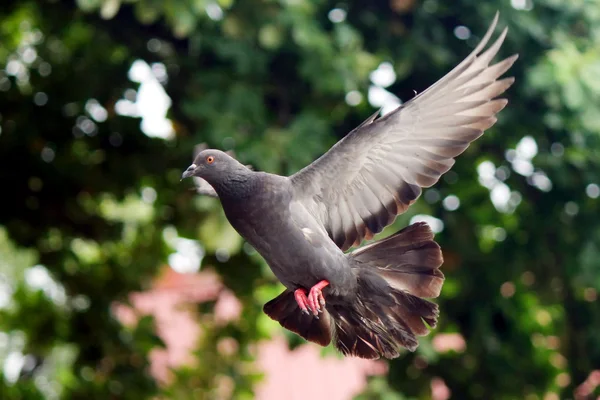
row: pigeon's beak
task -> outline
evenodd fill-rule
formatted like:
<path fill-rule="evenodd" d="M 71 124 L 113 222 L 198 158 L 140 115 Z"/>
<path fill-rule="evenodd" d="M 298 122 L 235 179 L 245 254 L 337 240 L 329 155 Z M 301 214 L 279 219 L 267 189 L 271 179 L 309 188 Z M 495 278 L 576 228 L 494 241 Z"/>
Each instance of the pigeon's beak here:
<path fill-rule="evenodd" d="M 183 173 L 181 179 L 182 180 L 189 177 L 193 176 L 197 166 L 196 164 L 191 164 Z"/>

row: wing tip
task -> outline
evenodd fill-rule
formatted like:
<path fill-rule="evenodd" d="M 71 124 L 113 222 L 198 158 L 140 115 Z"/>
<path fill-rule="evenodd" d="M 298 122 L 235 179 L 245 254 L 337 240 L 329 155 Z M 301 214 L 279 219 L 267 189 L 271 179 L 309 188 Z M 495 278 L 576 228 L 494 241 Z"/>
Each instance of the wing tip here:
<path fill-rule="evenodd" d="M 507 36 L 509 28 L 506 26 L 504 28 L 496 41 L 499 50 Z"/>
<path fill-rule="evenodd" d="M 499 19 L 500 11 L 498 10 L 496 10 L 493 20 L 493 22 L 491 23 L 495 24 L 497 23 Z"/>
<path fill-rule="evenodd" d="M 479 54 L 485 47 L 492 36 L 495 29 L 499 20 L 499 10 L 497 10 L 491 24 L 490 25 L 484 36 L 469 57 Z"/>
<path fill-rule="evenodd" d="M 515 81 L 515 77 L 507 77 L 500 80 L 506 85 L 508 85 L 507 88 L 511 86 Z"/>
<path fill-rule="evenodd" d="M 520 54 L 516 53 L 512 55 L 503 60 L 504 63 L 505 61 L 508 65 L 508 69 L 509 68 L 518 60 Z"/>
<path fill-rule="evenodd" d="M 502 99 L 497 99 L 498 101 L 499 106 L 498 107 L 495 111 L 495 115 L 496 114 L 503 110 L 508 104 L 508 99 L 504 98 L 500 98 Z"/>

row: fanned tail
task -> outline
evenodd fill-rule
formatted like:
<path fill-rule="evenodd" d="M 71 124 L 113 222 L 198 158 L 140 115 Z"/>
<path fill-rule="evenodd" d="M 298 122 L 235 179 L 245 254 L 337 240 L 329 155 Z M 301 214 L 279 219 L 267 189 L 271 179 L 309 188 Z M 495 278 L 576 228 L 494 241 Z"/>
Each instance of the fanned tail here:
<path fill-rule="evenodd" d="M 416 223 L 387 238 L 363 247 L 349 254 L 350 263 L 356 273 L 358 285 L 356 296 L 348 301 L 327 303 L 325 311 L 316 318 L 301 312 L 291 290 L 287 290 L 264 306 L 264 312 L 284 327 L 315 343 L 325 346 L 333 339 L 336 346 L 343 354 L 369 359 L 398 357 L 401 347 L 413 351 L 418 347 L 417 336 L 425 335 L 436 326 L 439 313 L 438 306 L 424 298 L 438 297 L 445 277 L 439 269 L 443 261 L 439 245 L 433 241 L 433 233 L 426 223 Z"/>
<path fill-rule="evenodd" d="M 422 297 L 434 298 L 439 296 L 445 275 L 438 269 L 444 261 L 439 245 L 433 241 L 433 233 L 426 223 L 416 223 L 387 238 L 359 249 L 349 254 L 353 265 L 357 269 L 358 291 L 355 301 L 351 304 L 343 306 L 335 305 L 328 308 L 334 321 L 336 346 L 343 354 L 373 359 L 381 357 L 390 358 L 397 358 L 402 347 L 414 352 L 418 345 L 417 336 L 427 335 L 429 328 L 435 328 L 439 313 L 438 306 Z"/>

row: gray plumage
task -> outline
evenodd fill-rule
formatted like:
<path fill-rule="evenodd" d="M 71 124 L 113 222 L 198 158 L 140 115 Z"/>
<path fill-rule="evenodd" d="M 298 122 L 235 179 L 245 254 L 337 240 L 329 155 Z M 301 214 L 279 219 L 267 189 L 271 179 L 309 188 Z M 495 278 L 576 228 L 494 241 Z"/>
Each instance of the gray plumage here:
<path fill-rule="evenodd" d="M 495 99 L 513 83 L 513 78 L 498 79 L 516 61 L 516 55 L 490 66 L 506 35 L 506 28 L 494 43 L 484 52 L 498 20 L 497 16 L 479 45 L 466 59 L 434 85 L 382 118 L 375 114 L 341 140 L 319 159 L 290 177 L 252 171 L 225 153 L 210 149 L 201 151 L 183 175 L 203 178 L 219 198 L 228 219 L 236 230 L 264 257 L 276 276 L 288 288 L 279 296 L 265 305 L 264 311 L 286 328 L 313 342 L 326 346 L 333 339 L 338 349 L 345 354 L 368 358 L 397 357 L 402 346 L 412 351 L 419 345 L 415 336 L 424 335 L 437 323 L 438 306 L 425 299 L 439 296 L 444 277 L 440 270 L 442 255 L 429 227 L 422 223 L 415 224 L 386 239 L 372 243 L 349 253 L 343 252 L 369 238 L 391 223 L 419 197 L 422 187 L 431 187 L 453 164 L 455 158 L 496 121 L 495 115 L 508 103 L 505 99 Z M 298 290 L 306 292 L 324 280 L 329 284 L 322 290 L 321 305 L 309 306 L 314 315 L 302 312 L 295 294 Z"/>
<path fill-rule="evenodd" d="M 196 192 L 200 195 L 209 197 L 218 198 L 218 195 L 212 186 L 204 179 L 197 176 L 193 176 Z M 194 149 L 194 158 L 196 158 L 199 153 L 208 148 L 207 143 L 203 143 L 198 145 Z M 236 157 L 233 151 L 227 151 L 226 154 L 232 157 Z M 252 165 L 245 165 L 250 169 L 252 169 Z"/>

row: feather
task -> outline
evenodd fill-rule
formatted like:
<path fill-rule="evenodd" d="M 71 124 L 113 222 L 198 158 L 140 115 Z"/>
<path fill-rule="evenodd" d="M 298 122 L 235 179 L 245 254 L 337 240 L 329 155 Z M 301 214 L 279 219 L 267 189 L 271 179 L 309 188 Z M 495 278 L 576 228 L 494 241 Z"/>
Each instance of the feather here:
<path fill-rule="evenodd" d="M 490 45 L 498 19 L 497 14 L 478 46 L 458 65 L 430 87 L 385 116 L 378 118 L 379 112 L 372 115 L 317 160 L 291 177 L 299 200 L 309 205 L 320 199 L 325 199 L 325 216 L 320 221 L 343 251 L 382 230 L 395 219 L 389 212 L 394 208 L 396 213 L 403 213 L 420 195 L 422 187 L 431 187 L 453 164 L 455 158 L 497 121 L 495 115 L 506 106 L 506 99 L 496 99 L 515 82 L 513 78 L 498 79 L 517 59 L 516 54 L 490 66 L 492 60 L 500 50 L 507 34 L 505 28 Z M 371 193 L 377 198 L 378 202 L 373 200 Z"/>

